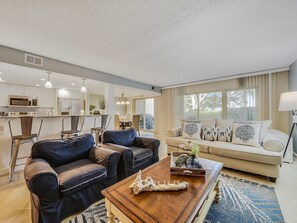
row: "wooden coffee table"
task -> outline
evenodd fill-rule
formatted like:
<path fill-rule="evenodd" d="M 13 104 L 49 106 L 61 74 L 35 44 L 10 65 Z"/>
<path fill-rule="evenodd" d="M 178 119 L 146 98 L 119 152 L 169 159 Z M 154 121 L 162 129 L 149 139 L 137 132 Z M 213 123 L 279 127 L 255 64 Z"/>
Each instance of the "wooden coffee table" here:
<path fill-rule="evenodd" d="M 105 197 L 105 200 L 107 212 L 108 222 L 115 222 L 115 216 L 122 222 L 147 222 L 151 223 L 156 222 L 202 222 L 206 216 L 211 205 L 214 200 L 219 201 L 221 196 L 220 191 L 220 174 L 223 167 L 222 163 L 204 159 L 200 159 L 206 170 L 206 177 L 200 177 L 173 175 L 170 174 L 170 157 L 168 157 L 143 170 L 142 171 L 142 179 L 149 175 L 155 180 L 159 180 L 161 184 L 164 180 L 177 181 L 185 181 L 189 183 L 188 188 L 184 190 L 171 192 L 143 192 L 135 196 L 129 186 L 132 183 L 136 176 L 135 174 L 121 181 L 102 191 L 102 193 Z"/>

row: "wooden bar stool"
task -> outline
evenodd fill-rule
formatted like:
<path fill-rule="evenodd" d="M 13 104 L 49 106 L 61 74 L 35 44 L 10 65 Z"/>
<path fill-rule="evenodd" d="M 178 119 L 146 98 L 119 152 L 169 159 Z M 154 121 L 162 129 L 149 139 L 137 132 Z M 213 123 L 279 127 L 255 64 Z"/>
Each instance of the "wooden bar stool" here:
<path fill-rule="evenodd" d="M 79 135 L 82 130 L 84 124 L 85 118 L 84 116 L 67 116 L 69 117 L 64 117 L 62 120 L 62 124 L 61 139 L 64 139 L 64 136 L 67 135 L 67 139 L 68 138 L 72 136 L 79 136 Z M 70 122 L 70 130 L 65 130 L 65 121 L 66 121 L 69 120 Z M 80 119 L 81 121 L 81 123 L 80 128 L 78 128 Z"/>
<path fill-rule="evenodd" d="M 22 157 L 18 158 L 18 154 L 19 150 L 21 144 L 29 142 L 35 143 L 37 141 L 40 134 L 41 129 L 43 121 L 41 118 L 27 116 L 25 117 L 21 117 L 11 118 L 8 122 L 12 141 L 11 146 L 11 159 L 9 167 L 9 181 L 13 181 L 12 180 L 14 173 L 15 167 L 19 165 L 23 165 L 24 163 L 16 165 L 17 158 L 18 159 L 26 158 L 27 157 Z M 39 128 L 37 132 L 38 133 L 32 133 L 32 127 L 33 121 L 35 124 L 35 120 L 40 123 L 39 124 Z"/>
<path fill-rule="evenodd" d="M 96 117 L 94 120 L 94 126 L 95 127 L 91 128 L 91 133 L 94 134 L 95 134 L 95 140 L 97 146 L 100 142 L 100 138 L 103 131 L 107 129 L 111 120 L 111 116 L 109 115 L 103 115 Z M 98 124 L 100 125 L 97 125 L 97 121 L 101 118 L 101 123 Z"/>

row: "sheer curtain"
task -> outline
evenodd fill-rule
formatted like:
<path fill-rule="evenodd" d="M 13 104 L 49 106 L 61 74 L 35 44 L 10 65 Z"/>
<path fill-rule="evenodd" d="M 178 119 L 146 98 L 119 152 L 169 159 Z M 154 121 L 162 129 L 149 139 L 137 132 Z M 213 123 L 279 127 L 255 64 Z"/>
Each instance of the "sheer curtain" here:
<path fill-rule="evenodd" d="M 179 126 L 179 118 L 183 118 L 184 108 L 184 98 L 185 88 L 183 87 L 178 87 L 180 88 L 176 88 L 166 89 L 162 90 L 162 95 L 159 97 L 155 97 L 155 109 L 154 107 L 155 113 L 155 133 L 161 134 L 165 134 L 168 130 Z"/>
<path fill-rule="evenodd" d="M 286 71 L 284 72 L 275 73 L 269 74 L 265 74 L 256 76 L 244 77 L 243 82 L 244 88 L 248 89 L 249 88 L 256 88 L 256 102 L 257 116 L 257 120 L 272 120 L 272 128 L 274 128 L 284 132 L 288 132 L 289 128 L 289 116 L 288 112 L 279 112 L 278 109 L 280 94 L 288 91 L 288 72 Z"/>

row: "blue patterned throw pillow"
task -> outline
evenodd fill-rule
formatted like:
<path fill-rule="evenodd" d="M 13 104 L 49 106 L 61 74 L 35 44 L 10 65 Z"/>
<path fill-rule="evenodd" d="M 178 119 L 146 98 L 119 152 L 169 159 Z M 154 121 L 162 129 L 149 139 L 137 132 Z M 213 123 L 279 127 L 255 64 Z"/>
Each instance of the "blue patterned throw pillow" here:
<path fill-rule="evenodd" d="M 182 137 L 186 138 L 193 139 L 201 140 L 200 134 L 201 130 L 201 123 L 195 123 L 189 122 L 185 122 L 184 125 Z"/>
<path fill-rule="evenodd" d="M 259 124 L 248 124 L 238 123 L 234 123 L 233 126 L 233 132 L 232 143 L 237 144 L 252 146 L 256 147 L 260 147 L 259 141 L 260 133 L 260 129 L 261 125 Z"/>

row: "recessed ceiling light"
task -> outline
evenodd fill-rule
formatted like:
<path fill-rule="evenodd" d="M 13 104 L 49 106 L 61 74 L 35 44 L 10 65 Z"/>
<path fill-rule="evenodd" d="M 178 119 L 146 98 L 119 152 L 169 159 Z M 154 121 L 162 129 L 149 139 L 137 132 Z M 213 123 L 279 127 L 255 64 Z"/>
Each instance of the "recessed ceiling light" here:
<path fill-rule="evenodd" d="M 41 78 L 41 81 L 45 81 L 47 79 Z"/>
<path fill-rule="evenodd" d="M 73 86 L 77 85 L 75 83 L 71 83 L 72 87 Z"/>
<path fill-rule="evenodd" d="M 5 80 L 3 80 L 0 76 L 0 82 L 5 82 Z"/>
<path fill-rule="evenodd" d="M 37 86 L 41 86 L 38 84 L 34 85 Z"/>

